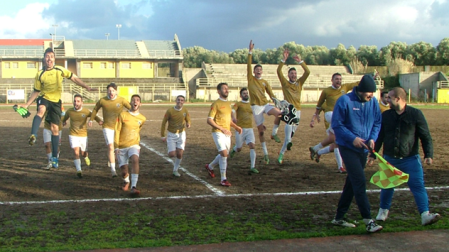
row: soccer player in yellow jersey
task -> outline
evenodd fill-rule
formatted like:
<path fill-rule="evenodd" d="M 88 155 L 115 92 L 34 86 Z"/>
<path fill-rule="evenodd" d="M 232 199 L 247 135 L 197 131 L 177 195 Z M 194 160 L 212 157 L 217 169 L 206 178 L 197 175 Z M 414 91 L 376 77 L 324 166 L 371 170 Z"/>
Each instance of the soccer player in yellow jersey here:
<path fill-rule="evenodd" d="M 31 132 L 31 136 L 29 138 L 29 144 L 34 145 L 37 137 L 37 133 L 44 115 L 47 112 L 45 120 L 49 122 L 51 126 L 52 158 L 52 164 L 54 168 L 58 168 L 59 164 L 57 154 L 58 154 L 59 140 L 59 125 L 61 118 L 61 107 L 62 83 L 64 78 L 69 79 L 76 84 L 90 91 L 95 91 L 95 90 L 86 85 L 82 80 L 65 68 L 59 66 L 55 66 L 55 53 L 51 48 L 47 48 L 44 53 L 44 67 L 36 74 L 33 93 L 30 96 L 27 102 L 21 107 L 28 108 L 37 97 L 37 113 L 33 120 Z"/>
<path fill-rule="evenodd" d="M 186 135 L 185 129 L 190 127 L 191 122 L 189 114 L 187 110 L 183 105 L 185 101 L 185 97 L 182 95 L 178 95 L 176 99 L 176 106 L 169 108 L 166 112 L 161 125 L 161 140 L 167 143 L 168 154 L 170 158 L 175 158 L 173 170 L 173 174 L 176 178 L 181 176 L 178 170 L 180 164 L 182 159 L 183 153 L 185 147 Z M 167 121 L 168 123 L 168 133 L 166 138 L 165 131 Z"/>
<path fill-rule="evenodd" d="M 130 184 L 128 163 L 131 159 L 131 189 L 130 193 L 132 197 L 138 196 L 140 192 L 136 187 L 139 175 L 140 135 L 140 131 L 146 120 L 146 117 L 142 115 L 139 111 L 141 104 L 141 99 L 139 95 L 135 94 L 131 98 L 131 107 L 129 111 L 122 111 L 118 117 L 115 129 L 115 139 L 114 141 L 115 151 L 121 171 L 121 175 L 124 180 L 122 190 L 128 191 Z"/>
<path fill-rule="evenodd" d="M 240 152 L 242 148 L 244 140 L 250 149 L 250 162 L 251 164 L 249 174 L 253 173 L 258 174 L 259 172 L 255 167 L 256 156 L 255 145 L 255 138 L 253 129 L 252 124 L 252 111 L 251 107 L 249 103 L 249 96 L 247 88 L 241 88 L 240 93 L 241 101 L 234 104 L 232 112 L 232 119 L 235 124 L 242 128 L 242 135 L 236 130 L 236 141 L 235 145 L 231 151 L 230 156 L 232 159 L 236 152 Z"/>
<path fill-rule="evenodd" d="M 211 177 L 214 178 L 215 176 L 213 169 L 218 163 L 219 165 L 221 177 L 221 186 L 231 186 L 231 185 L 226 176 L 227 162 L 227 158 L 230 148 L 232 134 L 230 130 L 231 127 L 235 128 L 241 135 L 242 129 L 233 122 L 232 123 L 231 116 L 232 110 L 230 101 L 226 101 L 229 93 L 227 83 L 219 83 L 217 86 L 217 91 L 219 95 L 219 99 L 214 102 L 211 106 L 211 109 L 208 115 L 207 123 L 212 126 L 212 135 L 219 153 L 211 163 L 206 165 L 205 167 Z"/>
<path fill-rule="evenodd" d="M 51 130 L 51 126 L 49 122 L 45 121 L 44 120 L 43 139 L 45 148 L 48 161 L 48 165 L 43 169 L 48 170 L 53 167 L 52 162 L 52 154 L 51 137 L 52 133 Z M 59 125 L 59 146 L 61 145 L 62 135 L 62 118 Z M 62 111 L 61 116 L 64 116 L 65 114 L 64 108 L 61 105 Z M 57 157 L 59 158 L 60 150 L 60 148 L 58 148 L 58 153 Z"/>
<path fill-rule="evenodd" d="M 110 83 L 107 87 L 107 96 L 100 99 L 96 104 L 92 112 L 90 121 L 88 122 L 89 126 L 92 126 L 92 122 L 100 109 L 103 108 L 103 121 L 101 124 L 103 127 L 103 132 L 106 143 L 108 147 L 108 165 L 111 170 L 112 177 L 117 177 L 115 163 L 116 159 L 114 153 L 114 138 L 115 126 L 117 119 L 118 115 L 122 112 L 124 108 L 128 109 L 132 108 L 130 104 L 126 99 L 117 95 L 117 85 L 114 83 Z"/>
<path fill-rule="evenodd" d="M 263 123 L 264 123 L 264 113 L 278 117 L 282 115 L 282 112 L 277 108 L 269 104 L 265 94 L 266 91 L 272 100 L 276 99 L 271 87 L 267 81 L 261 78 L 263 73 L 262 66 L 258 64 L 254 66 L 253 70 L 251 69 L 252 59 L 252 53 L 254 46 L 251 39 L 249 46 L 249 52 L 247 62 L 247 71 L 248 89 L 250 98 L 250 102 L 253 113 L 254 118 L 256 123 L 259 134 L 259 139 L 261 143 L 264 154 L 264 160 L 268 165 L 269 161 L 269 158 L 264 136 L 264 132 L 266 128 Z M 281 141 L 278 139 L 274 139 L 278 142 Z"/>
<path fill-rule="evenodd" d="M 381 94 L 381 98 L 379 102 L 379 106 L 382 114 L 385 111 L 390 109 L 390 106 L 388 100 L 389 96 L 388 95 L 388 91 L 383 91 Z"/>
<path fill-rule="evenodd" d="M 283 60 L 281 60 L 277 69 L 277 74 L 282 86 L 284 97 L 286 101 L 293 105 L 296 110 L 296 117 L 300 120 L 301 98 L 302 86 L 308 77 L 310 72 L 305 62 L 300 59 L 297 55 L 293 57 L 296 61 L 300 64 L 304 71 L 303 75 L 297 80 L 297 73 L 296 69 L 292 67 L 288 71 L 288 79 L 285 78 L 282 72 L 282 68 L 287 59 L 289 55 L 289 51 L 285 48 L 283 55 Z M 292 143 L 292 138 L 299 124 L 299 120 L 297 124 L 290 124 L 286 123 L 284 128 L 285 136 L 283 145 L 279 153 L 278 162 L 282 165 L 285 151 L 291 149 Z M 277 129 L 279 126 L 281 118 L 276 117 L 275 121 L 272 135 L 277 136 Z"/>
<path fill-rule="evenodd" d="M 90 166 L 90 159 L 88 158 L 87 145 L 87 120 L 91 117 L 91 112 L 88 108 L 83 108 L 83 97 L 79 94 L 75 94 L 73 103 L 74 107 L 67 110 L 63 119 L 63 125 L 65 126 L 68 119 L 70 119 L 70 128 L 69 139 L 70 145 L 73 150 L 74 154 L 74 162 L 78 177 L 82 179 L 82 173 L 80 156 L 83 156 L 87 166 Z M 95 120 L 99 123 L 101 122 L 101 118 L 96 115 Z"/>
<path fill-rule="evenodd" d="M 313 127 L 315 122 L 315 118 L 319 123 L 320 120 L 319 115 L 321 111 L 321 105 L 326 104 L 325 119 L 330 125 L 331 123 L 333 110 L 337 100 L 343 95 L 350 91 L 360 83 L 358 82 L 350 83 L 342 85 L 342 77 L 340 73 L 336 73 L 332 75 L 332 86 L 326 88 L 322 91 L 319 99 L 317 103 L 316 111 L 312 118 L 310 126 Z M 336 158 L 338 171 L 342 173 L 346 172 L 343 163 L 338 147 L 336 145 L 332 145 L 335 141 L 335 136 L 331 126 L 326 131 L 328 135 L 323 141 L 312 147 L 309 147 L 310 155 L 311 159 L 319 162 L 321 155 L 329 153 L 333 151 Z"/>

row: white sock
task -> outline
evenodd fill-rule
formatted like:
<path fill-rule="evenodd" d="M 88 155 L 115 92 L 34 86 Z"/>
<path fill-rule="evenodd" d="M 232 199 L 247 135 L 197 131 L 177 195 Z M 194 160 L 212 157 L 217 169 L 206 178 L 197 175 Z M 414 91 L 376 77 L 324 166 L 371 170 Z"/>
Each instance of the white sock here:
<path fill-rule="evenodd" d="M 337 162 L 338 168 L 343 167 L 343 164 L 341 156 L 338 148 L 334 148 L 334 154 Z"/>
<path fill-rule="evenodd" d="M 177 171 L 181 162 L 182 159 L 175 158 L 174 167 L 173 171 Z"/>
<path fill-rule="evenodd" d="M 227 161 L 227 157 L 221 157 L 219 160 L 219 164 L 221 176 L 221 181 L 226 180 L 226 175 Z"/>
<path fill-rule="evenodd" d="M 326 154 L 330 152 L 330 146 L 328 146 L 324 148 L 319 150 L 317 153 L 319 154 L 317 155 L 321 155 Z"/>
<path fill-rule="evenodd" d="M 47 153 L 47 157 L 49 162 L 53 161 L 52 160 L 52 153 L 50 152 L 51 153 Z"/>
<path fill-rule="evenodd" d="M 268 151 L 266 146 L 266 142 L 263 142 L 261 143 L 264 154 L 264 155 L 268 155 Z"/>
<path fill-rule="evenodd" d="M 299 125 L 294 124 L 296 125 L 292 125 L 292 132 L 295 133 L 298 126 Z"/>
<path fill-rule="evenodd" d="M 115 163 L 110 163 L 110 168 L 112 173 L 115 174 L 116 174 Z"/>
<path fill-rule="evenodd" d="M 211 169 L 215 169 L 213 168 L 218 164 L 221 157 L 221 156 L 222 155 L 218 154 L 213 161 L 209 164 L 209 168 Z"/>
<path fill-rule="evenodd" d="M 131 174 L 131 188 L 134 187 L 136 187 L 138 180 L 139 174 Z"/>
<path fill-rule="evenodd" d="M 80 159 L 75 159 L 74 162 L 76 170 L 77 171 L 81 171 L 81 163 Z"/>
<path fill-rule="evenodd" d="M 291 140 L 292 126 L 287 124 L 286 124 L 284 129 L 285 135 L 284 142 L 280 152 L 280 154 L 284 154 L 287 148 L 287 144 L 292 141 Z"/>
<path fill-rule="evenodd" d="M 251 164 L 251 168 L 255 168 L 256 154 L 256 153 L 255 149 L 250 149 L 250 156 Z"/>
<path fill-rule="evenodd" d="M 279 125 L 274 124 L 274 126 L 272 130 L 272 135 L 276 135 L 278 131 Z"/>
<path fill-rule="evenodd" d="M 128 176 L 124 178 L 123 179 L 124 182 L 129 183 L 130 182 L 129 175 L 128 173 Z"/>
<path fill-rule="evenodd" d="M 314 146 L 313 148 L 316 152 L 317 151 L 323 148 L 322 143 L 321 145 L 321 141 L 320 143 Z"/>

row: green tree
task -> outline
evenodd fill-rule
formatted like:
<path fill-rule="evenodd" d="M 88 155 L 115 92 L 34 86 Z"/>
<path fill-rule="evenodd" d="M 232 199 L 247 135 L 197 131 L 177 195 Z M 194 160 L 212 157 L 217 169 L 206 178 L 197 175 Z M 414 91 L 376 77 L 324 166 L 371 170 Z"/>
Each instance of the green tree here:
<path fill-rule="evenodd" d="M 445 38 L 441 40 L 436 49 L 437 53 L 437 59 L 439 64 L 442 65 L 449 65 L 449 38 Z"/>
<path fill-rule="evenodd" d="M 363 45 L 359 47 L 356 54 L 357 59 L 366 67 L 367 66 L 377 66 L 379 63 L 378 59 L 378 55 L 377 46 L 371 46 Z"/>
<path fill-rule="evenodd" d="M 407 48 L 407 44 L 404 42 L 390 42 L 390 44 L 386 46 L 381 48 L 379 56 L 379 60 L 381 65 L 388 65 L 392 60 L 397 59 L 405 59 L 405 53 Z"/>
<path fill-rule="evenodd" d="M 413 62 L 415 66 L 434 65 L 435 65 L 436 55 L 436 50 L 432 45 L 432 44 L 424 42 L 419 42 L 408 46 L 406 52 L 406 56 L 405 58 L 409 61 Z"/>

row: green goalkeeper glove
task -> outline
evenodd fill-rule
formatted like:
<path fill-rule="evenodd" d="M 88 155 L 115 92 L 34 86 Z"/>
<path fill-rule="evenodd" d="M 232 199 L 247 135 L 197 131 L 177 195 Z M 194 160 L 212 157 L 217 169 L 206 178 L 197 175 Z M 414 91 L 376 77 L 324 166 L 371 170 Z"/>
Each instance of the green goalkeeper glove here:
<path fill-rule="evenodd" d="M 15 111 L 24 118 L 28 118 L 31 114 L 26 108 L 20 107 L 18 105 L 14 105 L 13 107 L 14 111 Z"/>

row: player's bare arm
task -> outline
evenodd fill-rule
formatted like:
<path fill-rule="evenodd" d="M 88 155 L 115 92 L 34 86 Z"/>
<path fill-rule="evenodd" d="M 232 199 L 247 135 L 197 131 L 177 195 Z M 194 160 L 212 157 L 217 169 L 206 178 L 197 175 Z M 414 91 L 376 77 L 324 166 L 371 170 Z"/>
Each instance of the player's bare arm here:
<path fill-rule="evenodd" d="M 249 47 L 249 52 L 251 53 L 254 48 L 254 43 L 253 45 L 252 40 L 250 40 Z"/>

